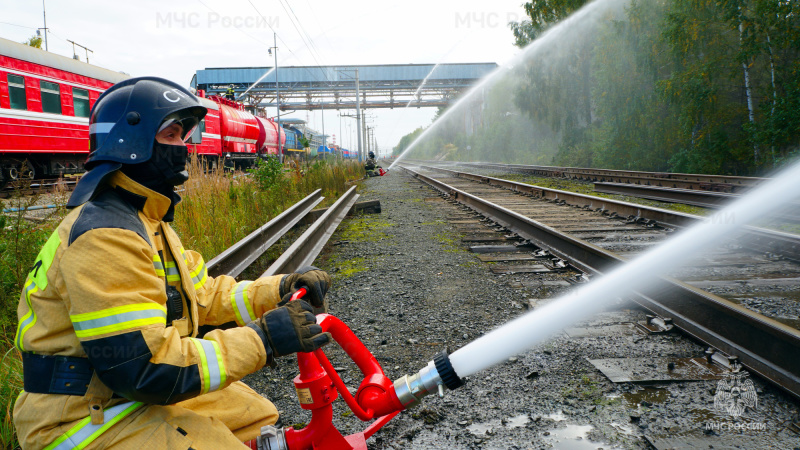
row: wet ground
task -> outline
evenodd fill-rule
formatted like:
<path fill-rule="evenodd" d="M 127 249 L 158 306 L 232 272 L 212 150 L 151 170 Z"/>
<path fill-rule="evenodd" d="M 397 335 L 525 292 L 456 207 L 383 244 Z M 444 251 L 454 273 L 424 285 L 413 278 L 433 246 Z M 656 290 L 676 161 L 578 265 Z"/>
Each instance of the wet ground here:
<path fill-rule="evenodd" d="M 369 440 L 369 448 L 558 448 L 575 449 L 658 448 L 800 448 L 798 402 L 753 376 L 749 377 L 757 403 L 736 417 L 714 405 L 721 397 L 718 377 L 701 369 L 693 371 L 710 379 L 695 381 L 646 381 L 674 379 L 684 364 L 698 364 L 682 358 L 702 358 L 704 347 L 678 334 L 645 335 L 630 323 L 645 320 L 644 312 L 620 300 L 589 321 L 573 325 L 546 343 L 468 378 L 467 385 L 440 398 L 431 395 L 418 407 L 400 414 Z M 376 356 L 391 379 L 418 372 L 439 350 L 458 348 L 515 317 L 540 307 L 571 288 L 572 273 L 552 271 L 505 274 L 496 266 L 511 264 L 498 253 L 470 253 L 469 246 L 508 245 L 500 233 L 486 234 L 468 212 L 439 198 L 431 189 L 395 170 L 390 175 L 363 181 L 360 200 L 380 199 L 383 213 L 348 219 L 342 224 L 318 264 L 332 274 L 335 283 L 329 295 L 332 313 L 345 321 Z M 297 373 L 295 358 L 283 358 L 276 370 L 265 369 L 244 380 L 275 402 L 285 425 L 304 426 L 311 416 L 299 406 L 291 380 Z M 357 387 L 361 380 L 360 373 L 333 344 L 325 350 L 348 386 Z M 335 404 L 334 422 L 344 435 L 362 430 L 367 426 L 349 413 L 340 399 Z M 628 375 L 644 381 L 614 383 L 591 363 L 626 366 Z M 747 291 L 741 298 L 757 303 L 757 291 Z M 484 236 L 488 241 L 461 241 L 464 236 Z M 530 254 L 523 251 L 513 258 L 526 259 Z"/>

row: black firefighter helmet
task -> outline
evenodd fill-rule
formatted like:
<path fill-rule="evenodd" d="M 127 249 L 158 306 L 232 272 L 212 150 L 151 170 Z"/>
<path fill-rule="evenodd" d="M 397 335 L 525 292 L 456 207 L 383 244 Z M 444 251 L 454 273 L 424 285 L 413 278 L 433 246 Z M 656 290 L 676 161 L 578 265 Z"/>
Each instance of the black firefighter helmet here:
<path fill-rule="evenodd" d="M 160 130 L 177 121 L 183 128 L 183 141 L 188 138 L 207 112 L 194 94 L 187 89 L 171 81 L 156 77 L 136 77 L 117 83 L 102 94 L 92 108 L 89 125 L 90 153 L 85 163 L 88 172 L 83 175 L 70 198 L 67 207 L 74 208 L 90 200 L 99 185 L 124 164 L 137 164 L 145 162 L 151 158 L 156 135 Z"/>
<path fill-rule="evenodd" d="M 373 151 L 369 151 L 368 154 L 369 158 L 374 159 L 375 157 L 375 155 Z"/>

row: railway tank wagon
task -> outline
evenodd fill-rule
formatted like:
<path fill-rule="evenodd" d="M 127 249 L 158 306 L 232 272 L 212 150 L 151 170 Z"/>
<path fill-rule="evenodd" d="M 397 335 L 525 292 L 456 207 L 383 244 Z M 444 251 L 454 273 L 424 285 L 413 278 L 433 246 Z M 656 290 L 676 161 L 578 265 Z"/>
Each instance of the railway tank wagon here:
<path fill-rule="evenodd" d="M 260 128 L 259 138 L 256 144 L 260 154 L 263 155 L 280 156 L 281 150 L 286 144 L 286 133 L 273 120 L 260 117 L 257 116 L 256 119 Z"/>
<path fill-rule="evenodd" d="M 280 155 L 277 133 L 277 124 L 270 119 L 255 116 L 241 109 L 240 105 L 215 96 L 206 98 L 204 91 L 197 91 L 199 102 L 209 110 L 188 143 L 190 150 L 203 160 L 207 169 L 214 169 L 220 164 L 230 167 L 246 168 L 251 166 L 257 158 L 266 155 Z M 286 141 L 285 134 L 280 133 L 281 147 Z"/>
<path fill-rule="evenodd" d="M 88 129 L 90 109 L 101 93 L 114 84 L 130 77 L 126 74 L 115 72 L 22 44 L 0 38 L 0 165 L 3 184 L 18 179 L 83 173 L 83 164 L 89 150 Z"/>
<path fill-rule="evenodd" d="M 222 150 L 222 136 L 219 104 L 209 99 L 199 96 L 198 99 L 202 105 L 206 107 L 208 111 L 206 115 L 190 139 L 187 143 L 191 151 L 203 160 L 206 165 L 207 169 L 215 169 L 221 160 Z"/>
<path fill-rule="evenodd" d="M 217 97 L 211 97 L 219 105 L 222 140 L 222 156 L 227 167 L 245 168 L 251 166 L 255 161 L 258 155 L 258 149 L 257 144 L 260 132 L 259 123 L 255 116 L 245 111 L 240 104 Z"/>

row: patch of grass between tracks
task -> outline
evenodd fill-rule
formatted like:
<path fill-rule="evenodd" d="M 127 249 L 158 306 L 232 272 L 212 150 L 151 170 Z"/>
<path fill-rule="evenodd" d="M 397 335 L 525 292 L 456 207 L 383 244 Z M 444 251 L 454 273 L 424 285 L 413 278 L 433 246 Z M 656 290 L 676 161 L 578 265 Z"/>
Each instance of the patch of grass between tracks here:
<path fill-rule="evenodd" d="M 366 215 L 357 216 L 342 223 L 337 231 L 338 239 L 341 241 L 374 242 L 383 239 L 388 239 L 390 236 L 383 231 L 396 225 L 382 219 L 379 215 L 371 214 L 364 214 Z"/>

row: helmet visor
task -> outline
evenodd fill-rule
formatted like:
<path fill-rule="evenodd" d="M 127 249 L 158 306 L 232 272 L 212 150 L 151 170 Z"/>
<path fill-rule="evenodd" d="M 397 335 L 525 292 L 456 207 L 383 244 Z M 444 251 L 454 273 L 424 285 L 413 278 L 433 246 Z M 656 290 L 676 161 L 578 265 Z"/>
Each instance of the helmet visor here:
<path fill-rule="evenodd" d="M 158 129 L 157 133 L 159 133 L 173 124 L 177 124 L 182 127 L 181 136 L 182 141 L 185 142 L 190 139 L 196 128 L 198 127 L 200 120 L 196 115 L 179 112 L 166 117 Z"/>

